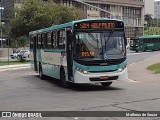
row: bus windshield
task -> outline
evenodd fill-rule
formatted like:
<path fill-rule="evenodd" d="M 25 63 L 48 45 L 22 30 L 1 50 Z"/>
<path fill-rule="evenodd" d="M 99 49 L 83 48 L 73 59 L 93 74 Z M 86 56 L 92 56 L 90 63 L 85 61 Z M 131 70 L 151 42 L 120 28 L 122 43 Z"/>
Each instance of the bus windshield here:
<path fill-rule="evenodd" d="M 88 32 L 90 31 L 87 31 L 83 32 L 76 32 L 75 35 L 75 41 L 76 45 L 75 48 L 74 57 L 75 59 L 90 60 L 100 60 L 115 59 L 119 59 L 124 58 L 125 54 L 124 36 L 124 32 L 122 31 L 94 31 Z"/>
<path fill-rule="evenodd" d="M 139 40 L 137 39 L 131 39 L 130 42 L 130 46 L 138 46 L 139 44 Z"/>

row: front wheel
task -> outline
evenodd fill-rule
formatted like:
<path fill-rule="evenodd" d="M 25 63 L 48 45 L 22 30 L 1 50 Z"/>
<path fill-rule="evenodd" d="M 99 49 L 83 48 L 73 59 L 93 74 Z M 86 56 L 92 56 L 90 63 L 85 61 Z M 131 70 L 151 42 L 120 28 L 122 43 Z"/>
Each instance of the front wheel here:
<path fill-rule="evenodd" d="M 104 86 L 109 86 L 113 83 L 111 82 L 103 82 L 105 83 L 101 83 L 103 87 Z"/>
<path fill-rule="evenodd" d="M 66 80 L 65 71 L 63 69 L 60 74 L 60 79 L 62 86 L 62 87 L 67 88 L 71 87 L 71 84 L 67 81 Z"/>

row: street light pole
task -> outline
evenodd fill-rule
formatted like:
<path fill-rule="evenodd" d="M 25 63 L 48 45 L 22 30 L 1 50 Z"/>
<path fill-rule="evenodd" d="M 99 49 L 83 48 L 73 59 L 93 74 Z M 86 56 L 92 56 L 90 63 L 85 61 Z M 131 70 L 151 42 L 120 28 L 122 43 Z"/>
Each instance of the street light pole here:
<path fill-rule="evenodd" d="M 4 9 L 1 5 L 1 0 L 0 3 L 0 17 L 1 29 L 0 31 L 1 35 L 1 48 L 3 48 L 3 42 L 2 29 L 2 12 Z"/>

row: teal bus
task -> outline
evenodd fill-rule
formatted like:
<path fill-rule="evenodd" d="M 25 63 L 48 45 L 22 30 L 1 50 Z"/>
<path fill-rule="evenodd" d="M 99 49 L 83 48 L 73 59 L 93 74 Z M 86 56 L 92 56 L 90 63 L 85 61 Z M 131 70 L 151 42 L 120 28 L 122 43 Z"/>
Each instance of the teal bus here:
<path fill-rule="evenodd" d="M 160 35 L 147 35 L 149 36 L 144 36 L 133 38 L 130 39 L 130 50 L 138 52 L 139 51 L 143 51 L 144 52 L 148 50 L 152 50 L 152 51 L 156 50 L 160 50 Z"/>
<path fill-rule="evenodd" d="M 69 87 L 71 83 L 99 83 L 104 86 L 108 86 L 112 84 L 113 81 L 117 81 L 124 80 L 128 79 L 126 53 L 126 40 L 124 30 L 124 24 L 122 21 L 113 19 L 108 19 L 85 19 L 71 22 L 59 25 L 52 26 L 47 28 L 34 31 L 29 33 L 30 39 L 30 52 L 31 68 L 39 73 L 40 78 L 42 79 L 46 76 L 52 77 L 57 79 L 61 81 L 63 87 Z"/>

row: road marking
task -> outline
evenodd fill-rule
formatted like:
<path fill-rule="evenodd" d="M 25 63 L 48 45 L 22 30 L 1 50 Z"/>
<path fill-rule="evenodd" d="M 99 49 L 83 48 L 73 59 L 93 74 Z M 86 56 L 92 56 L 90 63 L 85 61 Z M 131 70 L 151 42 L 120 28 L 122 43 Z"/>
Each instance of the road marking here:
<path fill-rule="evenodd" d="M 146 54 L 152 53 L 150 52 L 142 52 L 140 53 L 129 53 L 127 54 L 128 56 L 133 55 Z"/>
<path fill-rule="evenodd" d="M 140 82 L 135 80 L 129 79 L 128 78 L 129 82 L 131 82 L 142 83 Z"/>

